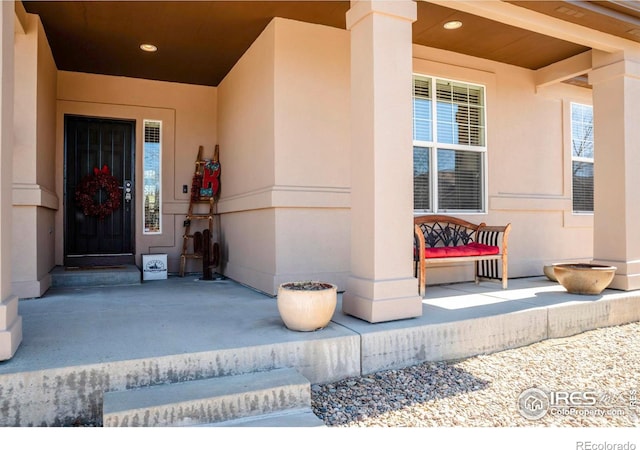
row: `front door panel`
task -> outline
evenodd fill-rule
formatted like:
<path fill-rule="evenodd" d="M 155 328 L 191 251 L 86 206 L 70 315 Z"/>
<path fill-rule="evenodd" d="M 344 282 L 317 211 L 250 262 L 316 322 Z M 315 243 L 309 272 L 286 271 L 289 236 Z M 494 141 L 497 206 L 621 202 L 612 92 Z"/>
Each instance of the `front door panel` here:
<path fill-rule="evenodd" d="M 120 264 L 133 264 L 135 245 L 134 240 L 135 182 L 134 178 L 135 170 L 134 144 L 135 122 L 130 121 L 71 116 L 65 116 L 65 266 L 76 266 Z M 93 176 L 97 171 L 106 172 L 117 180 L 117 193 L 121 201 L 117 208 L 102 208 L 116 189 L 97 188 L 88 213 L 75 195 L 85 176 Z M 95 177 L 83 186 L 96 186 Z M 125 193 L 125 184 L 131 189 Z M 100 209 L 102 213 L 96 213 L 95 209 Z"/>

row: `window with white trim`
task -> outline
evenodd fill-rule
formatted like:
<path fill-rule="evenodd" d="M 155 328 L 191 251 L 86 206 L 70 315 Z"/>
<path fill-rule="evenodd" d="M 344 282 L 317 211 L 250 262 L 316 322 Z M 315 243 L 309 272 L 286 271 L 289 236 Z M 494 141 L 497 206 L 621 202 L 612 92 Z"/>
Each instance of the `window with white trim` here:
<path fill-rule="evenodd" d="M 413 81 L 414 210 L 418 212 L 483 212 L 485 208 L 485 181 L 486 163 L 485 90 L 483 86 L 437 78 L 415 75 Z"/>
<path fill-rule="evenodd" d="M 571 136 L 572 158 L 572 187 L 573 209 L 573 213 L 593 213 L 594 177 L 594 152 L 593 129 L 593 107 L 590 105 L 571 103 Z"/>
<path fill-rule="evenodd" d="M 161 141 L 161 128 L 162 122 L 155 120 L 144 120 L 143 124 L 144 132 L 143 155 L 143 208 L 144 212 L 143 225 L 143 234 L 161 234 L 161 156 L 162 152 Z"/>

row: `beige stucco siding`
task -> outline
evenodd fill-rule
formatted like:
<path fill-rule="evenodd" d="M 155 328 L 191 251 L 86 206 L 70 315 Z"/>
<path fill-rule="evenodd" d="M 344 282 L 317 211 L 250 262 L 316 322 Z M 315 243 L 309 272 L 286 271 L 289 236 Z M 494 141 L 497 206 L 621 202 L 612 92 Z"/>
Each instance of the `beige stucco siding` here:
<path fill-rule="evenodd" d="M 275 119 L 276 159 L 275 163 L 276 183 L 280 185 L 327 187 L 348 189 L 350 182 L 349 159 L 350 141 L 349 96 L 350 91 L 349 74 L 349 34 L 343 30 L 282 19 L 277 19 L 275 23 L 276 36 L 275 73 Z"/>
<path fill-rule="evenodd" d="M 225 275 L 274 295 L 280 282 L 298 279 L 320 279 L 336 283 L 343 287 L 349 267 L 349 55 L 348 34 L 344 30 L 281 19 L 274 19 L 236 65 L 219 86 L 218 126 L 220 138 L 223 187 L 220 203 L 224 246 L 223 258 Z"/>
<path fill-rule="evenodd" d="M 277 208 L 276 213 L 276 241 L 277 254 L 276 264 L 277 270 L 275 278 L 274 289 L 280 283 L 298 280 L 327 280 L 335 283 L 342 288 L 349 270 L 350 246 L 350 211 L 346 208 Z"/>
<path fill-rule="evenodd" d="M 259 209 L 227 213 L 222 216 L 222 269 L 225 275 L 233 279 L 263 292 L 271 293 L 274 283 L 274 275 L 276 271 L 276 256 L 277 252 L 275 235 L 276 211 L 272 208 L 261 208 Z"/>
<path fill-rule="evenodd" d="M 222 236 L 222 269 L 225 275 L 262 291 L 272 291 L 275 269 L 275 215 L 273 209 L 269 209 L 271 202 L 271 188 L 275 181 L 274 140 L 274 26 L 268 26 L 220 84 L 218 92 L 218 122 L 220 149 L 221 172 L 221 195 L 219 210 L 222 214 L 221 222 Z"/>
<path fill-rule="evenodd" d="M 37 181 L 39 185 L 51 191 L 55 190 L 55 155 L 54 146 L 56 129 L 52 124 L 56 109 L 55 98 L 57 86 L 57 68 L 53 59 L 41 22 L 38 20 L 38 70 L 37 89 L 38 93 L 37 102 L 38 117 L 37 126 L 37 134 L 39 142 L 37 160 Z"/>
<path fill-rule="evenodd" d="M 55 266 L 54 241 L 54 219 L 58 205 L 58 198 L 55 192 L 55 120 L 57 69 L 40 20 L 36 15 L 25 15 L 25 32 L 19 31 L 15 34 L 15 106 L 13 175 L 13 237 L 12 258 L 13 280 L 12 286 L 14 293 L 20 297 L 38 297 L 50 287 L 49 271 Z"/>
<path fill-rule="evenodd" d="M 263 190 L 274 184 L 275 171 L 274 152 L 275 139 L 274 134 L 274 27 L 268 26 L 262 34 L 252 45 L 220 84 L 218 88 L 218 121 L 222 186 L 221 193 L 224 200 L 238 202 L 232 209 L 253 209 L 258 205 L 264 205 Z"/>

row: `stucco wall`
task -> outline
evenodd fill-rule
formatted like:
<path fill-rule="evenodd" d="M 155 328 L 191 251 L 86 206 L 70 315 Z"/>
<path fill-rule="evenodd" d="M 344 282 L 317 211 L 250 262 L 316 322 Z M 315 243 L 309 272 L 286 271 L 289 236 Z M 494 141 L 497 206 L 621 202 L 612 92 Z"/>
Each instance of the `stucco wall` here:
<path fill-rule="evenodd" d="M 275 45 L 274 40 L 275 28 L 269 25 L 218 86 L 218 124 L 222 170 L 221 204 L 242 197 L 245 202 L 251 202 L 260 197 L 265 187 L 271 186 L 275 183 L 274 152 L 275 143 L 274 116 L 274 63 Z M 234 210 L 254 208 L 249 204 L 245 206 L 235 206 Z"/>
<path fill-rule="evenodd" d="M 336 283 L 343 290 L 350 267 L 350 156 L 350 68 L 349 35 L 343 30 L 277 18 L 275 22 L 276 35 L 275 74 L 275 188 L 278 192 L 273 201 L 276 208 L 276 261 L 277 269 L 273 293 L 280 283 L 299 279 L 320 279 Z"/>
<path fill-rule="evenodd" d="M 271 203 L 271 187 L 275 184 L 274 149 L 275 145 L 274 130 L 274 80 L 275 28 L 271 23 L 245 53 L 218 87 L 218 126 L 220 147 L 221 177 L 221 197 L 218 211 L 222 213 L 222 269 L 224 274 L 236 280 L 264 291 L 271 291 L 275 269 L 275 216 L 273 210 L 269 210 Z"/>
<path fill-rule="evenodd" d="M 573 101 L 591 104 L 591 90 L 560 83 L 547 88 L 536 89 L 534 71 L 435 49 L 414 46 L 414 72 L 466 82 L 481 84 L 486 87 L 487 105 L 488 183 L 488 209 L 486 214 L 459 215 L 471 222 L 493 224 L 513 223 L 509 244 L 509 277 L 541 275 L 543 264 L 568 260 L 589 260 L 593 255 L 593 215 L 573 215 L 571 196 L 571 156 L 569 114 L 569 103 Z M 430 269 L 427 282 L 436 283 L 469 279 L 471 272 L 468 265 L 456 268 Z"/>
<path fill-rule="evenodd" d="M 57 70 L 40 19 L 34 15 L 25 15 L 25 32 L 18 31 L 15 36 L 15 143 L 13 163 L 14 176 L 13 181 L 13 253 L 12 260 L 14 293 L 20 297 L 38 297 L 50 287 L 49 271 L 55 266 L 54 253 L 54 219 L 58 202 L 55 192 L 55 119 Z"/>
<path fill-rule="evenodd" d="M 63 264 L 62 204 L 64 147 L 64 114 L 77 114 L 86 116 L 131 119 L 136 120 L 136 263 L 141 264 L 141 254 L 152 253 L 168 253 L 169 272 L 178 272 L 182 244 L 183 222 L 188 207 L 189 193 L 182 193 L 182 186 L 187 185 L 189 192 L 199 145 L 204 146 L 204 157 L 212 157 L 217 140 L 216 121 L 217 88 L 137 79 L 60 71 L 58 76 L 57 131 L 56 176 L 58 193 L 61 199 L 60 211 L 56 218 L 56 264 Z M 142 230 L 142 147 L 143 132 L 142 127 L 144 119 L 162 120 L 162 235 L 143 235 Z M 191 262 L 186 271 L 197 271 L 202 269 Z M 195 231 L 202 227 L 195 225 L 191 231 Z"/>
<path fill-rule="evenodd" d="M 274 19 L 236 65 L 219 86 L 218 124 L 223 172 L 222 197 L 220 201 L 224 247 L 224 274 L 270 294 L 276 294 L 279 282 L 311 278 L 334 282 L 343 288 L 349 268 L 349 48 L 348 33 L 342 30 L 283 19 Z"/>

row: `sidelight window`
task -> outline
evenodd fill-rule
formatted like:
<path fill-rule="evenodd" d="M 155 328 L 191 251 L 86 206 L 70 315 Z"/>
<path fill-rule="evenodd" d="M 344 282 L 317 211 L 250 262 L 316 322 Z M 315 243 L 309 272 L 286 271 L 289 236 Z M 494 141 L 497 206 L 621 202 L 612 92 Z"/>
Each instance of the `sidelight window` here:
<path fill-rule="evenodd" d="M 143 230 L 144 234 L 161 234 L 161 219 L 162 215 L 161 202 L 161 164 L 162 146 L 161 138 L 162 122 L 154 120 L 144 120 L 143 170 L 143 199 L 144 219 Z"/>

